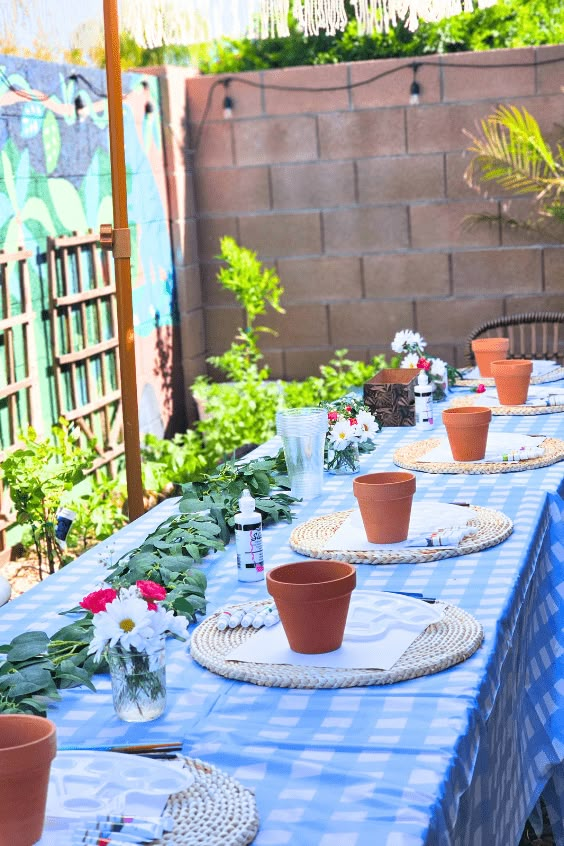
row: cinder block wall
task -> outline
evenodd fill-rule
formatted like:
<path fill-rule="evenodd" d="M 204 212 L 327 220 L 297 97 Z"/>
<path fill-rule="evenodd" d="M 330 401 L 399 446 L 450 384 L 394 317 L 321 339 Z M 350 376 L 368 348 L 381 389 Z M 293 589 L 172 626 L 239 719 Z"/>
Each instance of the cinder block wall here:
<path fill-rule="evenodd" d="M 345 347 L 358 359 L 389 350 L 397 329 L 414 328 L 427 337 L 430 352 L 461 365 L 465 337 L 478 323 L 500 314 L 542 309 L 564 310 L 564 247 L 540 242 L 522 232 L 480 226 L 468 231 L 461 226 L 466 215 L 498 209 L 505 198 L 500 193 L 485 201 L 463 182 L 469 141 L 462 130 L 471 130 L 500 103 L 526 106 L 553 140 L 563 113 L 564 45 L 425 58 L 416 75 L 421 86 L 420 105 L 408 105 L 412 71 L 409 61 L 387 60 L 240 74 L 231 78 L 229 93 L 235 103 L 231 121 L 222 117 L 223 85 L 216 86 L 202 128 L 201 124 L 214 76 L 186 79 L 191 141 L 201 129 L 201 141 L 193 159 L 197 237 L 190 247 L 198 252 L 204 329 L 197 328 L 197 359 L 224 351 L 242 318 L 236 304 L 215 280 L 220 236 L 230 234 L 278 270 L 284 287 L 285 316 L 271 315 L 267 323 L 279 332 L 277 337 L 265 336 L 263 345 L 274 375 L 295 379 L 315 372 L 336 348 Z M 180 287 L 196 285 L 192 272 L 179 276 Z M 520 214 L 529 200 L 512 200 L 510 210 Z M 358 84 L 382 73 L 382 77 L 362 86 Z"/>

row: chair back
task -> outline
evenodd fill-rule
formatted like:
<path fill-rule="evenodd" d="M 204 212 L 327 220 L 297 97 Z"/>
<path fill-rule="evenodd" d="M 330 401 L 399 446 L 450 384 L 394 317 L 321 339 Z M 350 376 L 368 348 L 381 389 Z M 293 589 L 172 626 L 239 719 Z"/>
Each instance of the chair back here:
<path fill-rule="evenodd" d="M 472 341 L 480 337 L 509 337 L 509 358 L 543 359 L 557 361 L 559 365 L 564 365 L 564 312 L 535 312 L 525 314 L 506 315 L 487 321 L 473 331 L 467 339 L 465 356 L 470 365 L 475 364 L 475 359 L 471 346 Z"/>

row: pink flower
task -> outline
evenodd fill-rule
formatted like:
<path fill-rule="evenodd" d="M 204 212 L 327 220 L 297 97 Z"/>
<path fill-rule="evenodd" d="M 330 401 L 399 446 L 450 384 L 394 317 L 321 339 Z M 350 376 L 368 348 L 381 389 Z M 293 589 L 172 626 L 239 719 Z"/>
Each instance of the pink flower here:
<path fill-rule="evenodd" d="M 105 610 L 107 605 L 117 598 L 118 594 L 113 588 L 108 588 L 92 592 L 82 599 L 79 604 L 82 608 L 95 614 Z"/>
<path fill-rule="evenodd" d="M 143 599 L 145 599 L 148 603 L 148 607 L 152 610 L 156 610 L 156 605 L 154 604 L 154 600 L 163 600 L 166 598 L 167 592 L 165 588 L 157 583 L 147 580 L 136 580 L 136 585 L 140 592 Z"/>
<path fill-rule="evenodd" d="M 422 369 L 426 371 L 428 371 L 431 369 L 432 363 L 431 361 L 423 357 L 420 357 L 417 363 L 417 367 L 418 369 Z"/>
<path fill-rule="evenodd" d="M 348 419 L 351 426 L 352 426 L 356 425 L 358 421 L 357 418 L 353 417 L 352 417 Z"/>
<path fill-rule="evenodd" d="M 335 422 L 337 421 L 339 416 L 337 411 L 331 411 L 329 412 L 328 413 L 328 418 L 330 422 Z"/>
<path fill-rule="evenodd" d="M 476 388 L 476 393 L 481 393 L 485 392 L 486 388 L 484 384 L 482 383 L 480 383 Z"/>

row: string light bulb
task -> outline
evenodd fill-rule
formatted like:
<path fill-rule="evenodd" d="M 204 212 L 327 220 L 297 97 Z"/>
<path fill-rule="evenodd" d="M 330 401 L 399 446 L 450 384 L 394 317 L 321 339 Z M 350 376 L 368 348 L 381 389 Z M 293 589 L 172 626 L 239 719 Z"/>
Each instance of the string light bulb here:
<path fill-rule="evenodd" d="M 74 99 L 75 115 L 77 120 L 82 120 L 84 116 L 85 105 L 83 99 L 79 93 Z"/>
<path fill-rule="evenodd" d="M 148 81 L 142 79 L 141 85 L 145 91 L 146 95 L 146 101 L 144 107 L 144 112 L 146 116 L 147 116 L 153 113 L 155 109 L 153 102 L 150 96 L 150 92 L 149 85 Z"/>
<path fill-rule="evenodd" d="M 228 120 L 232 118 L 233 114 L 233 100 L 228 93 L 228 87 L 231 81 L 228 77 L 227 79 L 223 80 L 224 91 L 225 91 L 223 102 L 223 115 L 224 119 Z"/>
<path fill-rule="evenodd" d="M 410 105 L 419 105 L 420 99 L 421 87 L 416 77 L 419 66 L 419 64 L 414 62 L 412 65 L 413 74 L 413 78 L 412 82 L 410 86 L 410 94 L 409 101 Z"/>

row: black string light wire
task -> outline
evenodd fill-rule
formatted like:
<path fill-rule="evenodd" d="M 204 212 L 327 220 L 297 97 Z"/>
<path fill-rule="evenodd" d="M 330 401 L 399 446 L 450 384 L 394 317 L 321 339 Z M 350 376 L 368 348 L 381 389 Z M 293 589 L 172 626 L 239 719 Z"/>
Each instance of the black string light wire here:
<path fill-rule="evenodd" d="M 495 70 L 511 68 L 537 67 L 559 63 L 564 61 L 564 56 L 556 57 L 528 63 L 512 62 L 492 64 L 484 64 L 457 62 L 439 61 L 414 61 L 397 66 L 363 80 L 338 86 L 327 86 L 317 87 L 270 84 L 261 81 L 257 82 L 243 77 L 224 77 L 216 79 L 209 88 L 205 106 L 199 123 L 195 131 L 193 148 L 188 152 L 196 153 L 198 149 L 211 106 L 214 92 L 219 85 L 223 85 L 226 91 L 229 83 L 234 83 L 264 90 L 271 90 L 316 93 L 323 93 L 350 90 L 374 83 L 390 75 L 410 69 L 412 70 L 413 78 L 409 90 L 410 102 L 415 105 L 415 96 L 419 100 L 422 88 L 416 77 L 417 71 L 422 67 L 428 66 L 437 68 L 462 68 L 472 70 Z M 231 110 L 233 110 L 233 101 L 230 97 L 231 103 Z"/>

